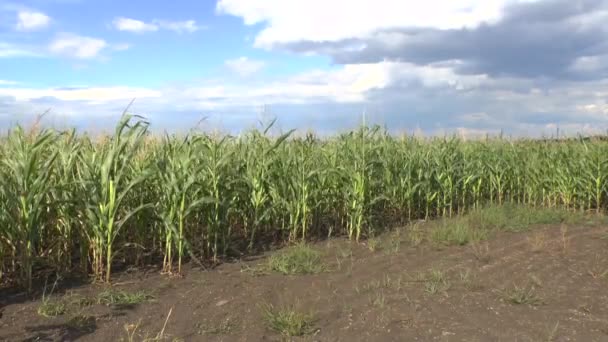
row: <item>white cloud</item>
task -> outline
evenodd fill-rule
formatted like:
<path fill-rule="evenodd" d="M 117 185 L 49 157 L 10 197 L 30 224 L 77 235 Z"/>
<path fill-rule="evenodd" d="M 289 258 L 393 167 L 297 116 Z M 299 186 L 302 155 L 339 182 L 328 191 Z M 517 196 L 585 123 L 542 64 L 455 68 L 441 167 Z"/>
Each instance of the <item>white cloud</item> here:
<path fill-rule="evenodd" d="M 39 30 L 48 27 L 52 18 L 41 12 L 31 11 L 26 10 L 22 10 L 17 12 L 17 20 L 16 29 L 20 31 L 30 31 Z"/>
<path fill-rule="evenodd" d="M 192 33 L 197 31 L 201 29 L 194 20 L 178 21 L 165 21 L 159 20 L 161 21 L 155 21 L 157 25 L 164 29 L 173 31 L 179 33 Z"/>
<path fill-rule="evenodd" d="M 221 81 L 201 86 L 157 89 L 122 87 L 92 87 L 59 89 L 55 88 L 43 89 L 14 87 L 10 88 L 0 88 L 0 97 L 5 96 L 12 97 L 19 101 L 26 101 L 51 97 L 63 101 L 78 101 L 103 102 L 136 98 L 153 98 L 161 102 L 168 101 L 173 105 L 177 103 L 190 103 L 195 104 L 193 108 L 224 108 L 232 106 L 252 106 L 264 103 L 311 103 L 327 101 L 343 103 L 353 103 L 365 101 L 367 92 L 374 89 L 381 89 L 393 82 L 394 63 L 382 63 L 378 64 L 348 65 L 336 70 L 306 72 L 284 79 L 271 82 L 243 84 L 239 83 L 225 84 Z"/>
<path fill-rule="evenodd" d="M 427 28 L 446 29 L 467 27 L 472 28 L 484 23 L 492 23 L 500 19 L 503 13 L 503 7 L 507 4 L 517 2 L 528 2 L 536 0 L 429 0 L 424 1 L 414 0 L 361 0 L 357 1 L 347 0 L 294 0 L 290 1 L 278 0 L 219 0 L 216 9 L 219 13 L 229 14 L 243 18 L 246 25 L 265 23 L 265 28 L 256 36 L 255 45 L 261 47 L 271 47 L 276 44 L 304 41 L 335 41 L 351 38 L 362 38 L 378 30 L 398 28 Z"/>
<path fill-rule="evenodd" d="M 385 124 L 393 131 L 403 131 L 418 127 L 426 134 L 447 134 L 455 132 L 468 137 L 497 133 L 504 129 L 506 134 L 537 136 L 555 131 L 554 124 L 572 134 L 608 129 L 608 91 L 608 80 L 557 84 L 548 89 L 533 81 L 470 75 L 464 76 L 453 73 L 450 65 L 417 66 L 401 62 L 383 62 L 375 64 L 350 64 L 327 70 L 310 71 L 273 80 L 248 79 L 230 82 L 225 79 L 209 80 L 199 84 L 153 88 L 136 88 L 124 86 L 38 89 L 8 85 L 0 88 L 0 106 L 7 113 L 36 112 L 51 108 L 54 113 L 71 117 L 77 124 L 89 119 L 95 128 L 100 116 L 116 117 L 131 99 L 137 98 L 134 112 L 149 117 L 155 125 L 189 128 L 202 116 L 212 115 L 233 129 L 238 129 L 254 124 L 257 118 L 257 106 L 268 104 L 275 108 L 281 125 L 286 128 L 302 128 L 309 124 L 327 133 L 345 128 L 354 123 L 364 109 L 369 108 L 368 121 Z"/>
<path fill-rule="evenodd" d="M 16 85 L 19 83 L 14 81 L 4 80 L 0 79 L 0 86 L 7 85 Z"/>
<path fill-rule="evenodd" d="M 427 88 L 450 88 L 456 90 L 465 90 L 473 88 L 485 83 L 485 78 L 481 76 L 461 76 L 454 74 L 447 68 L 441 68 L 418 66 L 406 63 L 384 62 L 373 64 L 355 64 L 345 65 L 338 69 L 326 71 L 321 70 L 304 72 L 281 80 L 256 84 L 252 83 L 190 88 L 181 90 L 183 97 L 200 100 L 207 103 L 215 98 L 224 98 L 223 102 L 217 102 L 211 107 L 237 105 L 244 106 L 268 103 L 287 103 L 300 104 L 326 102 L 343 103 L 363 103 L 368 100 L 368 96 L 371 91 L 384 89 L 402 83 L 409 83 Z"/>
<path fill-rule="evenodd" d="M 583 112 L 586 112 L 591 114 L 595 114 L 606 115 L 608 119 L 608 103 L 598 103 L 596 104 L 590 104 L 582 105 L 578 106 L 578 109 Z"/>
<path fill-rule="evenodd" d="M 127 31 L 136 33 L 140 33 L 156 31 L 158 30 L 158 26 L 153 24 L 149 24 L 139 20 L 128 18 L 123 17 L 119 17 L 114 19 L 113 24 L 114 28 L 121 31 Z"/>
<path fill-rule="evenodd" d="M 599 56 L 585 56 L 577 58 L 571 65 L 569 69 L 573 71 L 592 72 L 601 71 L 599 70 L 608 69 L 608 55 L 603 55 Z"/>
<path fill-rule="evenodd" d="M 134 88 L 117 86 L 115 87 L 91 87 L 70 89 L 54 88 L 47 89 L 25 88 L 0 88 L 0 96 L 14 97 L 18 101 L 26 101 L 51 97 L 63 101 L 82 101 L 92 103 L 102 103 L 114 101 L 127 100 L 135 98 L 152 98 L 161 96 L 161 91 L 143 88 Z"/>
<path fill-rule="evenodd" d="M 32 57 L 39 55 L 33 51 L 28 47 L 16 45 L 10 43 L 0 42 L 0 58 L 21 57 L 27 57 L 25 56 Z"/>
<path fill-rule="evenodd" d="M 93 58 L 98 56 L 102 50 L 109 46 L 106 40 L 64 33 L 57 36 L 55 38 L 49 45 L 49 51 L 55 54 L 61 55 L 74 58 L 83 59 Z"/>
<path fill-rule="evenodd" d="M 265 62 L 256 60 L 252 60 L 246 57 L 241 57 L 239 58 L 225 61 L 225 66 L 233 72 L 239 75 L 244 77 L 252 75 L 262 70 L 265 66 Z"/>
<path fill-rule="evenodd" d="M 156 20 L 156 19 L 149 23 L 135 19 L 123 17 L 118 17 L 113 20 L 114 28 L 121 31 L 126 31 L 136 33 L 154 32 L 161 29 L 173 31 L 179 33 L 192 33 L 202 28 L 193 20 L 178 21 Z"/>
<path fill-rule="evenodd" d="M 114 44 L 111 48 L 117 51 L 123 51 L 127 50 L 131 47 L 130 44 L 124 43 L 120 43 L 122 44 Z"/>

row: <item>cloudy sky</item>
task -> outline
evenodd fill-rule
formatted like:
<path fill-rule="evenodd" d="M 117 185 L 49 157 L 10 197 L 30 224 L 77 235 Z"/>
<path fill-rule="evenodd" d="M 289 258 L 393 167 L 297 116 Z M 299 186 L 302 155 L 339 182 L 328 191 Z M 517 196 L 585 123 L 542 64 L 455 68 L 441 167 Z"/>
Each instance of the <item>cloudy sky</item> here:
<path fill-rule="evenodd" d="M 220 0 L 130 1 L 108 0 L 0 0 L 0 127 L 7 127 L 50 109 L 44 122 L 61 127 L 74 125 L 86 129 L 105 129 L 112 126 L 131 100 L 136 99 L 131 111 L 149 118 L 154 129 L 182 130 L 190 128 L 205 118 L 201 125 L 234 132 L 276 116 L 280 128 L 314 129 L 325 134 L 360 125 L 364 112 L 367 123 L 379 123 L 396 132 L 483 134 L 503 131 L 508 134 L 537 136 L 561 130 L 571 134 L 607 132 L 608 126 L 608 24 L 608 0 Z"/>

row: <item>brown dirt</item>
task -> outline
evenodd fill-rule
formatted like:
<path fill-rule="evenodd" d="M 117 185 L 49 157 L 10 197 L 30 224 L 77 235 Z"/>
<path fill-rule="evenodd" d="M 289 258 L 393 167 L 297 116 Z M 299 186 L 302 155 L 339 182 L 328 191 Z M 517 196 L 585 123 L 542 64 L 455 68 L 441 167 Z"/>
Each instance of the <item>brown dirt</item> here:
<path fill-rule="evenodd" d="M 41 300 L 25 301 L 21 295 L 4 292 L 0 300 L 0 341 L 128 341 L 126 325 L 132 330 L 139 321 L 133 341 L 156 336 L 166 323 L 163 341 L 278 341 L 286 339 L 267 327 L 260 309 L 260 304 L 292 305 L 304 312 L 314 311 L 315 321 L 311 334 L 291 340 L 317 341 L 608 341 L 608 230 L 604 227 L 569 227 L 565 240 L 559 227 L 544 226 L 526 233 L 500 233 L 484 245 L 436 248 L 427 243 L 417 246 L 410 245 L 404 230 L 382 236 L 375 252 L 365 244 L 355 244 L 339 239 L 319 243 L 314 246 L 323 252 L 329 269 L 325 273 L 303 276 L 261 275 L 248 271 L 263 261 L 264 256 L 251 260 L 224 264 L 211 271 L 189 269 L 182 278 L 170 278 L 154 272 L 138 272 L 118 275 L 114 288 L 132 291 L 144 289 L 154 295 L 153 301 L 125 308 L 117 308 L 96 304 L 79 308 L 71 306 L 66 314 L 55 318 L 43 318 L 36 313 Z M 426 276 L 432 270 L 444 271 L 450 281 L 449 289 L 433 294 L 426 290 Z M 79 296 L 93 296 L 103 288 L 95 285 L 84 285 L 53 295 L 66 301 Z M 512 304 L 508 298 L 515 286 L 534 289 L 536 304 Z M 77 323 L 69 320 L 76 315 L 87 318 Z"/>

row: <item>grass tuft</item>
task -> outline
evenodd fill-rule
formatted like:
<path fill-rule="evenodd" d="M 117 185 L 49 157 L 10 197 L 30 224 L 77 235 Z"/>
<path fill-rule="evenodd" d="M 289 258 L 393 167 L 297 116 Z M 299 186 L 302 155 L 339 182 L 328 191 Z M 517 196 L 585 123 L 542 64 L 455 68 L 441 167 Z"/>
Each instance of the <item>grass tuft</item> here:
<path fill-rule="evenodd" d="M 269 270 L 286 275 L 305 274 L 314 274 L 322 272 L 326 269 L 326 265 L 322 261 L 320 252 L 304 244 L 299 244 L 271 256 L 268 260 L 267 266 Z"/>
<path fill-rule="evenodd" d="M 93 331 L 96 325 L 96 317 L 92 316 L 80 314 L 76 314 L 71 317 L 67 322 L 67 326 L 73 329 L 81 331 Z"/>
<path fill-rule="evenodd" d="M 488 232 L 481 229 L 478 229 L 468 224 L 464 218 L 457 218 L 455 219 L 444 219 L 439 221 L 436 227 L 432 228 L 430 232 L 430 240 L 437 244 L 452 245 L 465 245 L 471 242 L 476 242 L 487 239 Z"/>
<path fill-rule="evenodd" d="M 68 310 L 65 304 L 57 300 L 45 299 L 39 307 L 37 311 L 39 315 L 43 316 L 48 318 L 55 317 L 62 315 Z"/>
<path fill-rule="evenodd" d="M 49 318 L 52 317 L 56 317 L 65 313 L 67 309 L 65 303 L 59 300 L 52 299 L 52 295 L 59 280 L 59 278 L 57 278 L 54 283 L 48 296 L 46 292 L 47 286 L 45 282 L 44 291 L 42 297 L 42 304 L 38 307 L 37 311 L 39 315 Z"/>
<path fill-rule="evenodd" d="M 225 335 L 230 333 L 234 331 L 238 326 L 236 321 L 231 317 L 227 317 L 217 325 L 212 325 L 205 322 L 198 325 L 199 330 L 198 333 L 202 335 Z"/>
<path fill-rule="evenodd" d="M 435 221 L 429 221 L 422 224 L 426 227 L 426 235 L 417 222 L 411 226 L 408 236 L 413 245 L 419 244 L 426 238 L 438 245 L 459 245 L 476 244 L 480 247 L 479 243 L 488 239 L 493 232 L 502 231 L 520 232 L 529 230 L 534 226 L 542 225 L 569 224 L 583 224 L 589 222 L 589 216 L 579 212 L 574 212 L 558 208 L 537 208 L 513 204 L 506 204 L 502 205 L 492 205 L 470 211 L 464 215 L 447 218 L 441 218 Z M 482 250 L 478 250 L 473 252 L 477 254 Z"/>
<path fill-rule="evenodd" d="M 123 290 L 108 289 L 98 294 L 97 301 L 99 304 L 119 306 L 136 305 L 147 301 L 153 299 L 153 296 L 143 291 L 131 292 L 121 291 Z"/>
<path fill-rule="evenodd" d="M 534 287 L 527 286 L 525 287 L 514 286 L 511 288 L 503 291 L 503 298 L 508 302 L 518 305 L 527 304 L 527 305 L 536 306 L 543 304 L 543 300 L 535 293 Z"/>
<path fill-rule="evenodd" d="M 262 307 L 262 314 L 269 328 L 281 334 L 289 337 L 306 335 L 311 332 L 314 321 L 314 315 L 311 313 L 302 313 L 297 311 L 292 307 L 287 307 L 277 308 L 269 304 Z"/>
<path fill-rule="evenodd" d="M 431 270 L 426 277 L 425 284 L 425 291 L 430 294 L 433 295 L 440 293 L 445 293 L 451 287 L 451 283 L 448 278 L 444 271 L 437 270 Z"/>
<path fill-rule="evenodd" d="M 533 225 L 541 225 L 558 224 L 567 221 L 573 223 L 581 222 L 585 216 L 577 212 L 571 212 L 564 209 L 556 208 L 532 207 L 514 204 L 505 204 L 500 206 L 492 205 L 479 209 L 473 211 L 466 216 L 469 224 L 491 230 L 500 230 L 517 232 L 529 230 Z"/>

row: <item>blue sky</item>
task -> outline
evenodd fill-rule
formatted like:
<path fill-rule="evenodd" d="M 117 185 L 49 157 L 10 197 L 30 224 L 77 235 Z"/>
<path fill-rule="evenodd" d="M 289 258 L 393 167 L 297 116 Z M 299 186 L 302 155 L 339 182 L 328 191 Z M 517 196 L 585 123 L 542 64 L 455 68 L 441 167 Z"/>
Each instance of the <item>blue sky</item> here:
<path fill-rule="evenodd" d="M 184 130 L 206 116 L 206 126 L 233 132 L 253 126 L 258 120 L 276 116 L 281 128 L 314 129 L 324 134 L 354 128 L 365 114 L 368 122 L 383 124 L 392 131 L 437 134 L 455 132 L 465 135 L 505 132 L 516 135 L 552 134 L 558 126 L 567 133 L 596 133 L 608 130 L 608 27 L 608 2 L 603 0 L 430 0 L 423 2 L 411 0 L 335 1 L 309 0 L 197 0 L 164 1 L 0 0 L 0 127 L 26 121 L 50 108 L 46 123 L 62 127 L 75 125 L 87 129 L 108 129 L 132 98 L 137 98 L 131 110 L 150 119 L 155 129 Z"/>

